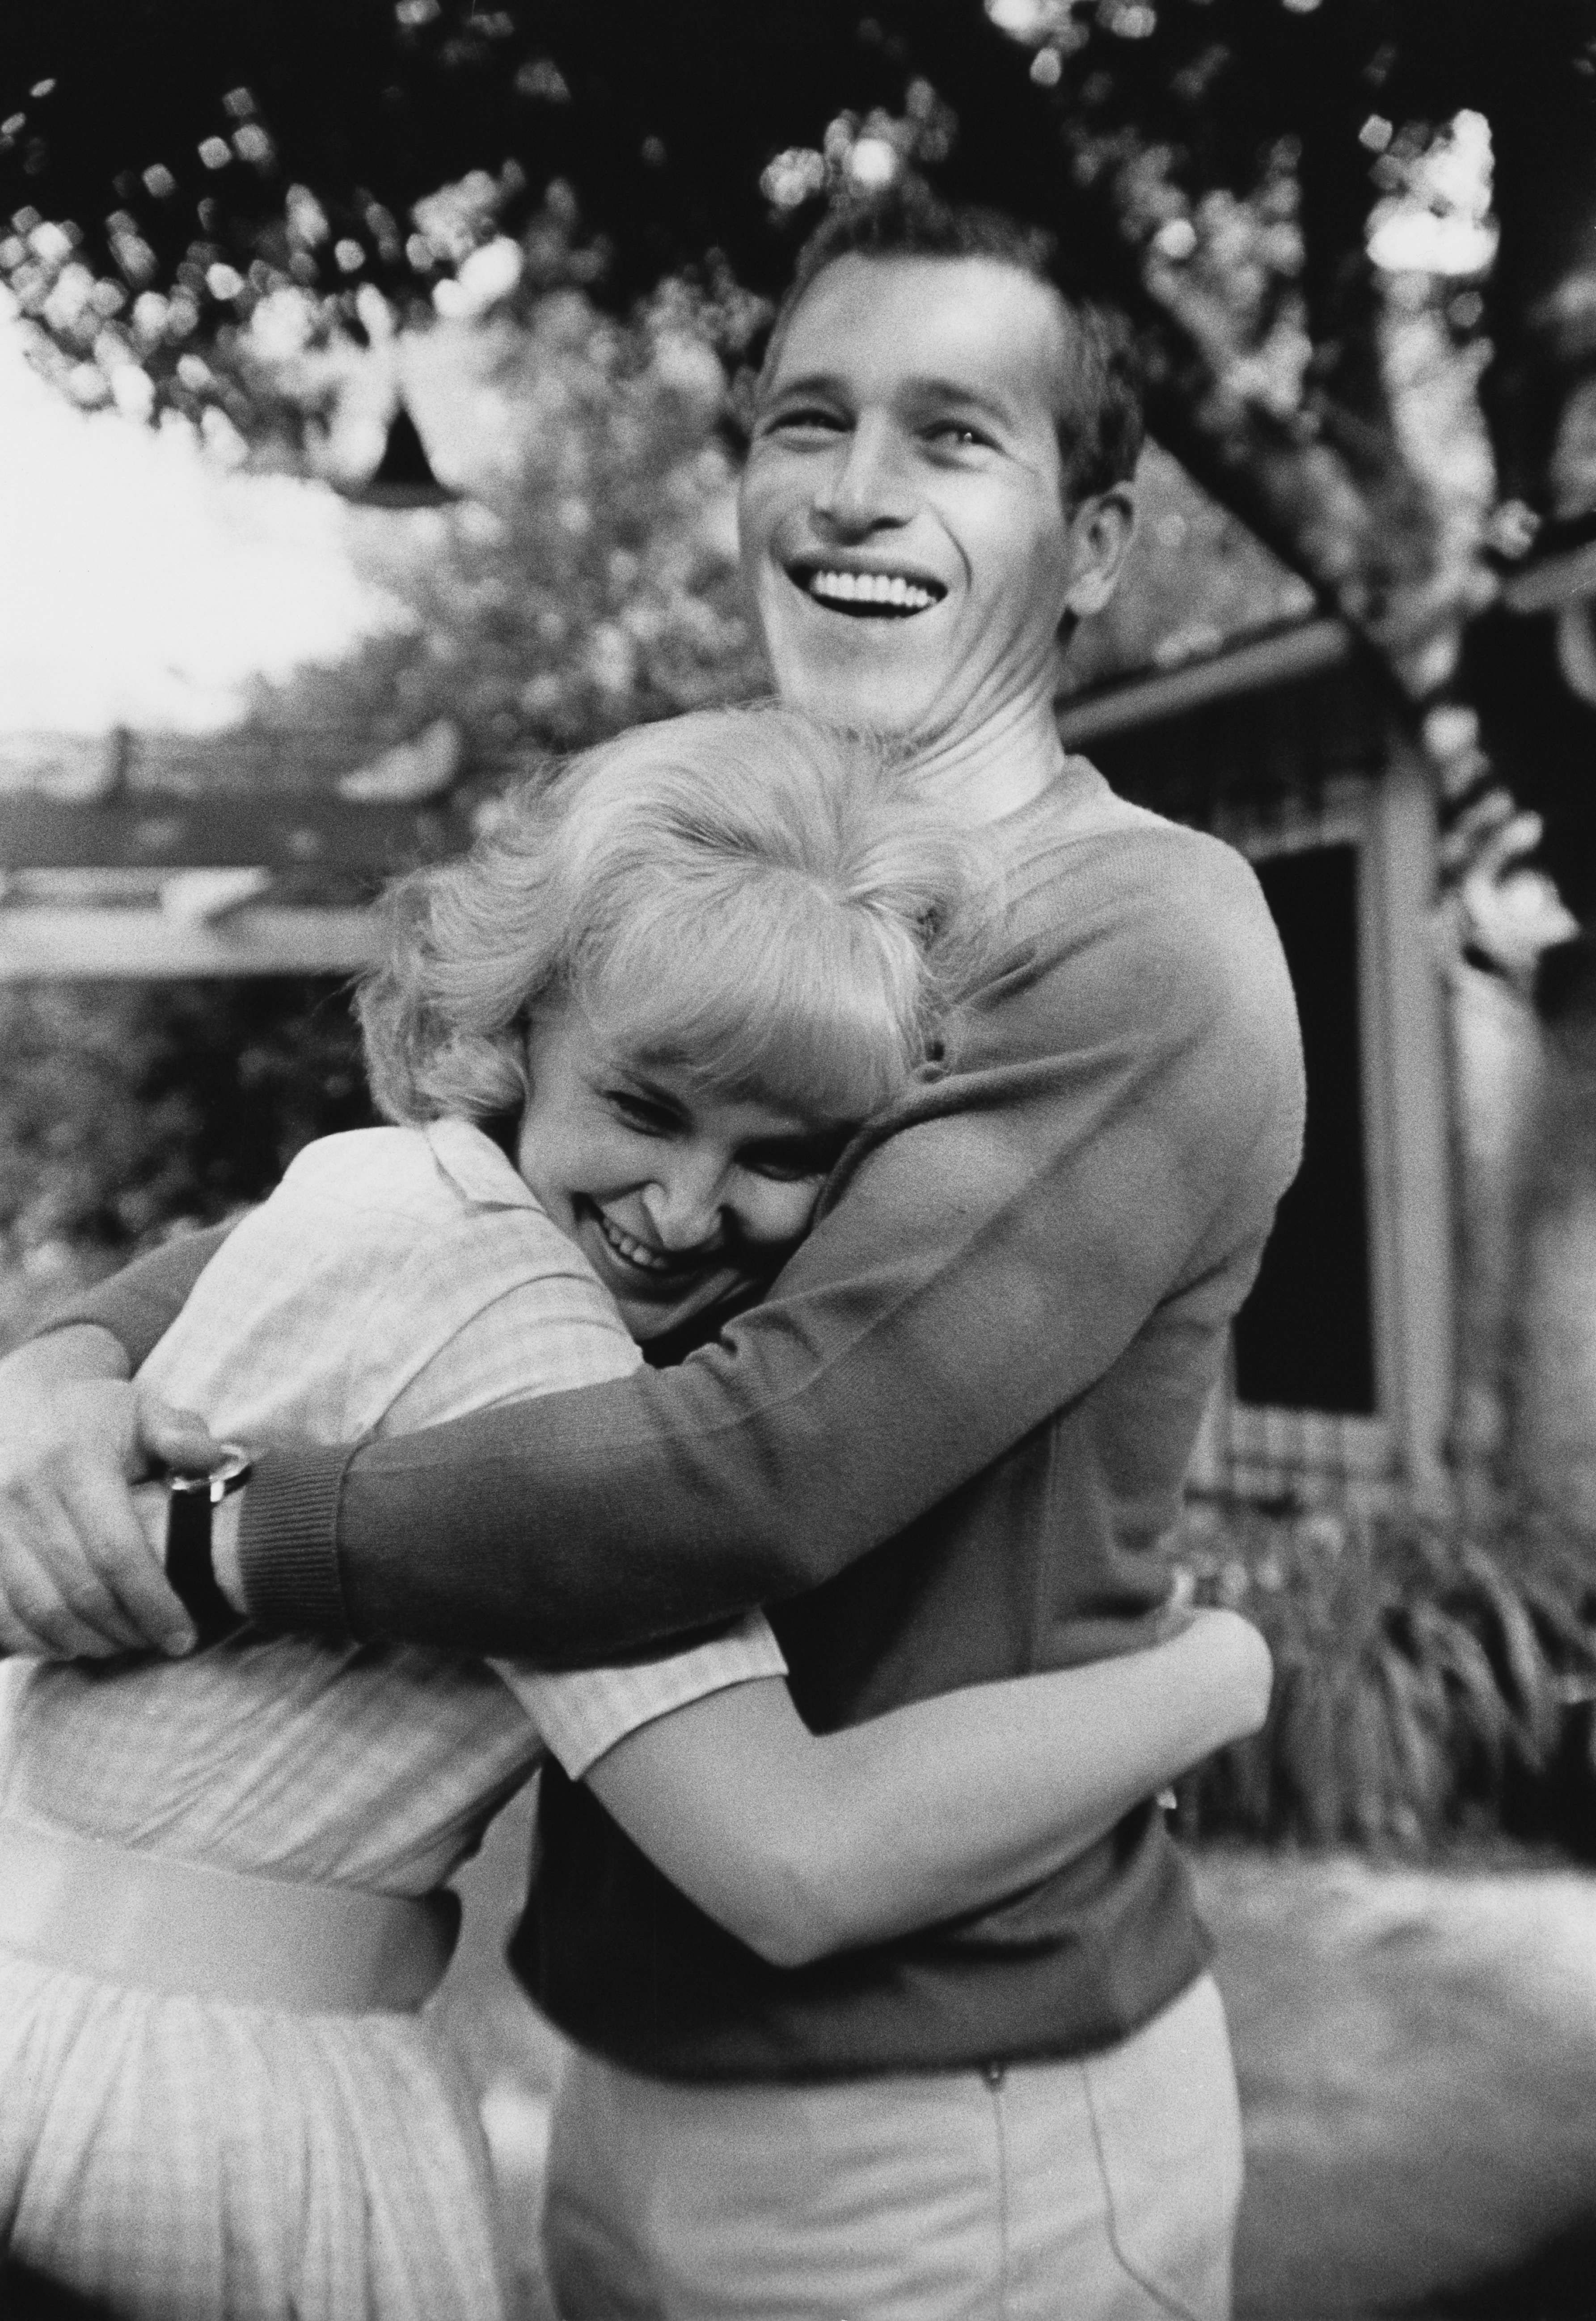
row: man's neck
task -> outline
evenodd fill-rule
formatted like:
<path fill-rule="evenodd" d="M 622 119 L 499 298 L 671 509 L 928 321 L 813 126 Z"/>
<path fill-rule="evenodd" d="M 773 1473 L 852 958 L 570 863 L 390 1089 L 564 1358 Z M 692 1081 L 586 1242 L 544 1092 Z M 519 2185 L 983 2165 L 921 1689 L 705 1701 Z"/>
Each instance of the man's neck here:
<path fill-rule="evenodd" d="M 1030 804 L 1054 783 L 1066 760 L 1050 695 L 1011 703 L 969 733 L 950 733 L 930 742 L 916 755 L 916 765 L 930 791 L 973 827 L 987 827 Z"/>

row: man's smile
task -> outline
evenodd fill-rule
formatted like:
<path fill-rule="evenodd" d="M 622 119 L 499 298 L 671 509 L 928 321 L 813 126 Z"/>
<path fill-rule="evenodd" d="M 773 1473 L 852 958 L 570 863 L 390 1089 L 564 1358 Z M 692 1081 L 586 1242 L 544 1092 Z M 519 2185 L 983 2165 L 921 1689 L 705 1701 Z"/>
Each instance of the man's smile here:
<path fill-rule="evenodd" d="M 947 595 L 945 585 L 933 577 L 878 567 L 848 567 L 834 561 L 823 564 L 804 560 L 788 566 L 788 578 L 812 601 L 852 617 L 903 619 L 930 609 Z"/>

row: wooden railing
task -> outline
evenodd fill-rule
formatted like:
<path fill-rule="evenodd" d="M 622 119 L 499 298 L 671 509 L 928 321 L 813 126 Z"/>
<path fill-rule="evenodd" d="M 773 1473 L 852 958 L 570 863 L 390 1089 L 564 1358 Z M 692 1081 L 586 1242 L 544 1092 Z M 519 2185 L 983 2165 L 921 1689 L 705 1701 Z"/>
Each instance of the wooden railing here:
<path fill-rule="evenodd" d="M 371 942 L 367 904 L 382 880 L 397 869 L 458 851 L 470 841 L 475 808 L 506 769 L 465 765 L 458 733 L 437 725 L 413 739 L 384 745 L 360 731 L 79 735 L 0 734 L 0 981 L 42 978 L 344 972 L 362 963 Z"/>

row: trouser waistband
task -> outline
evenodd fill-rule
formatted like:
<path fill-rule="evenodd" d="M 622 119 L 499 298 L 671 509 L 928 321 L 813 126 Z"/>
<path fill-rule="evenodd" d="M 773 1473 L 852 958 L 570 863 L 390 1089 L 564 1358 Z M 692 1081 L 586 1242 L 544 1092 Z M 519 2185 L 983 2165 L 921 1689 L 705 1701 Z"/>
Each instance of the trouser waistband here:
<path fill-rule="evenodd" d="M 56 1967 L 165 1994 L 299 2013 L 412 2012 L 431 1996 L 448 1966 L 459 1928 L 459 1901 L 447 1890 L 415 1898 L 240 1873 L 14 1820 L 0 1818 L 0 1946 Z"/>

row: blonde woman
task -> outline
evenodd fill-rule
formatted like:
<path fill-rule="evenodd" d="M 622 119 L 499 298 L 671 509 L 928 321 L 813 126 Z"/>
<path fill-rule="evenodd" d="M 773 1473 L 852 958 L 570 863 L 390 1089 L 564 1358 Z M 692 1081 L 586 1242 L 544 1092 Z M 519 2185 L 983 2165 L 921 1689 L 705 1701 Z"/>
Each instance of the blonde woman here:
<path fill-rule="evenodd" d="M 800 1721 L 762 1617 L 625 1668 L 554 1675 L 422 1649 L 308 1642 L 237 1628 L 186 1658 L 32 1666 L 14 1676 L 0 1769 L 0 2243 L 18 2262 L 123 2315 L 313 2321 L 490 2321 L 502 2304 L 489 2179 L 471 2104 L 418 2008 L 448 1962 L 451 1905 L 440 1889 L 550 1751 L 694 1900 L 766 1958 L 791 1964 L 966 1909 L 1056 1867 L 1180 1767 L 1260 1719 L 1268 1675 L 1261 1643 L 1241 1623 L 1215 1615 L 1126 1660 L 933 1699 L 824 1738 Z M 241 1443 L 394 1434 L 628 1371 L 647 1343 L 756 1293 L 800 1238 L 849 1131 L 937 1064 L 983 940 L 968 845 L 875 751 L 786 711 L 700 715 L 635 733 L 518 796 L 467 860 L 403 881 L 392 897 L 388 952 L 361 1001 L 374 1089 L 396 1126 L 325 1140 L 219 1249 L 140 1381 Z"/>

